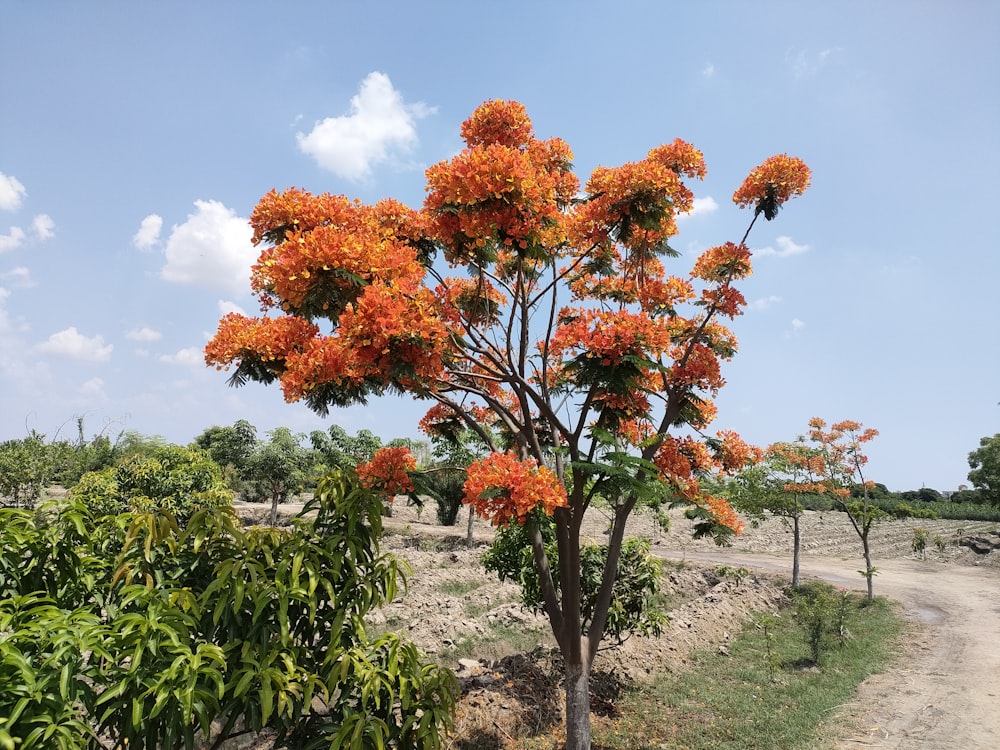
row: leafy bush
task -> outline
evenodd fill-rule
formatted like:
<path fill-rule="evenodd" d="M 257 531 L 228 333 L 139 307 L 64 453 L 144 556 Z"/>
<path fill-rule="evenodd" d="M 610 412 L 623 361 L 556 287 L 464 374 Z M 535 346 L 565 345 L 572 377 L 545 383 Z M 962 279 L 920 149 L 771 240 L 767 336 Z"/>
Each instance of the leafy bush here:
<path fill-rule="evenodd" d="M 649 554 L 649 541 L 644 539 L 628 539 L 623 542 L 604 633 L 620 642 L 632 633 L 659 634 L 667 617 L 656 606 L 662 571 L 662 563 Z M 544 602 L 532 552 L 527 526 L 511 524 L 498 531 L 491 547 L 484 554 L 482 560 L 486 569 L 495 572 L 501 580 L 516 581 L 521 587 L 522 604 L 536 611 L 544 611 Z M 595 608 L 607 555 L 607 546 L 581 545 L 581 607 L 584 632 L 588 630 Z M 527 523 L 537 523 L 542 532 L 550 564 L 555 565 L 558 555 L 553 524 L 548 516 L 536 511 Z"/>
<path fill-rule="evenodd" d="M 43 488 L 50 481 L 52 474 L 51 450 L 44 440 L 44 436 L 33 431 L 27 438 L 0 442 L 0 500 L 6 498 L 16 507 L 32 507 L 39 497 Z"/>
<path fill-rule="evenodd" d="M 436 504 L 436 514 L 439 524 L 446 526 L 451 526 L 455 525 L 462 504 L 464 493 L 465 471 L 456 469 L 442 468 L 421 472 L 416 478 L 415 488 L 417 493 L 428 495 L 433 498 Z"/>
<path fill-rule="evenodd" d="M 0 694 L 0 748 L 74 750 L 91 747 L 95 736 L 105 734 L 115 746 L 156 750 L 219 746 L 228 735 L 271 727 L 278 734 L 275 744 L 301 748 L 441 747 L 442 729 L 449 724 L 458 688 L 451 673 L 426 662 L 414 646 L 391 632 L 369 641 L 362 622 L 368 612 L 394 597 L 403 572 L 394 558 L 379 552 L 382 502 L 344 477 L 326 477 L 304 511 L 315 519 L 298 518 L 291 529 L 242 528 L 231 508 L 222 506 L 196 510 L 182 529 L 173 514 L 157 508 L 114 516 L 97 514 L 78 498 L 34 514 L 7 508 L 0 513 Z M 27 563 L 18 567 L 12 549 Z M 209 738 L 213 721 L 219 729 Z"/>
<path fill-rule="evenodd" d="M 232 503 L 233 494 L 226 484 L 220 467 L 204 451 L 171 445 L 160 445 L 143 454 L 138 453 L 126 456 L 117 465 L 83 475 L 80 480 L 70 491 L 70 495 L 87 507 L 97 516 L 115 515 L 127 512 L 159 510 L 173 514 L 182 527 L 197 510 L 214 508 Z"/>
<path fill-rule="evenodd" d="M 803 629 L 806 642 L 809 648 L 811 663 L 818 665 L 831 640 L 842 645 L 849 636 L 849 622 L 855 608 L 855 602 L 849 591 L 836 589 L 829 584 L 816 580 L 803 583 L 797 588 L 790 590 L 793 608 L 793 618 Z"/>

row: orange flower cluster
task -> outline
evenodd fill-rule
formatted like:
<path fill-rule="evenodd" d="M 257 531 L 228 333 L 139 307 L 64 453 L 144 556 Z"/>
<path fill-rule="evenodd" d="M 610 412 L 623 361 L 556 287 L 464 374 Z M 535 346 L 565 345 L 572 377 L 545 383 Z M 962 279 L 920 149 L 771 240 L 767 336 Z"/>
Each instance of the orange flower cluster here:
<path fill-rule="evenodd" d="M 448 278 L 445 285 L 439 285 L 435 291 L 436 296 L 443 301 L 444 314 L 450 322 L 460 327 L 488 325 L 496 322 L 499 311 L 507 302 L 507 298 L 494 287 L 487 279 Z"/>
<path fill-rule="evenodd" d="M 732 529 L 735 534 L 740 535 L 744 532 L 745 526 L 742 520 L 734 510 L 726 499 L 715 496 L 709 495 L 704 497 L 708 509 L 718 524 Z"/>
<path fill-rule="evenodd" d="M 670 337 L 663 322 L 644 313 L 612 312 L 581 308 L 565 308 L 560 314 L 560 322 L 553 335 L 549 349 L 554 360 L 567 354 L 582 353 L 585 357 L 598 359 L 602 366 L 615 366 L 626 353 L 654 360 L 670 346 Z"/>
<path fill-rule="evenodd" d="M 732 202 L 741 207 L 754 206 L 760 208 L 763 203 L 772 202 L 776 207 L 801 194 L 810 186 L 811 172 L 809 168 L 801 159 L 782 154 L 771 157 L 752 170 L 740 187 L 734 193 Z"/>
<path fill-rule="evenodd" d="M 283 368 L 287 358 L 311 346 L 319 331 L 318 327 L 298 317 L 285 315 L 275 318 L 261 318 L 255 319 L 236 313 L 229 313 L 221 319 L 216 333 L 205 348 L 205 360 L 208 365 L 221 369 L 227 369 L 235 362 L 249 355 L 264 363 L 273 363 L 279 369 Z"/>
<path fill-rule="evenodd" d="M 742 440 L 738 434 L 730 430 L 723 430 L 718 432 L 716 437 L 720 442 L 720 446 L 717 452 L 716 459 L 719 466 L 724 472 L 733 473 L 760 462 L 765 454 L 759 447 L 751 445 Z"/>
<path fill-rule="evenodd" d="M 738 534 L 743 532 L 743 523 L 726 500 L 703 493 L 698 480 L 698 475 L 707 475 L 713 472 L 732 473 L 759 459 L 762 455 L 759 449 L 749 446 L 731 431 L 721 431 L 718 435 L 720 446 L 713 454 L 704 443 L 691 437 L 664 436 L 653 458 L 653 462 L 659 470 L 662 478 L 671 485 L 680 497 L 695 505 L 706 506 L 716 522 L 732 529 Z"/>
<path fill-rule="evenodd" d="M 407 447 L 384 447 L 377 450 L 370 461 L 361 463 L 356 468 L 357 475 L 363 486 L 387 496 L 390 501 L 397 495 L 412 492 L 414 488 L 409 473 L 416 470 L 417 464 L 416 459 Z"/>
<path fill-rule="evenodd" d="M 434 221 L 434 236 L 444 245 L 446 258 L 456 264 L 472 263 L 481 267 L 495 260 L 497 249 L 508 248 L 542 260 L 565 241 L 563 208 L 576 196 L 580 184 L 570 168 L 573 156 L 567 144 L 559 138 L 541 142 L 533 138 L 531 124 L 521 105 L 515 102 L 492 101 L 480 106 L 461 130 L 469 147 L 451 160 L 433 165 L 426 172 L 428 194 L 423 209 Z"/>
<path fill-rule="evenodd" d="M 670 356 L 676 361 L 670 369 L 670 378 L 672 383 L 684 385 L 688 387 L 701 389 L 714 395 L 721 389 L 725 382 L 721 374 L 721 369 L 718 355 L 710 348 L 703 344 L 698 343 L 690 345 L 678 345 L 670 348 Z"/>
<path fill-rule="evenodd" d="M 461 126 L 461 137 L 471 147 L 497 144 L 513 148 L 517 148 L 527 145 L 534 137 L 533 126 L 524 106 L 517 101 L 491 100 L 481 104 Z"/>
<path fill-rule="evenodd" d="M 752 274 L 751 253 L 745 244 L 738 245 L 728 241 L 723 245 L 710 248 L 702 253 L 696 261 L 691 274 L 693 278 L 698 278 L 710 282 L 727 283 L 731 280 L 746 278 Z"/>
<path fill-rule="evenodd" d="M 420 420 L 418 427 L 423 433 L 431 436 L 467 427 L 459 412 L 451 406 L 440 402 L 433 405 Z M 474 405 L 462 405 L 462 412 L 479 424 L 487 425 L 495 421 L 496 417 L 495 413 L 487 407 Z"/>
<path fill-rule="evenodd" d="M 464 487 L 464 502 L 472 506 L 480 516 L 489 519 L 493 525 L 503 525 L 512 521 L 522 524 L 534 508 L 541 508 L 549 515 L 558 507 L 567 507 L 568 503 L 565 488 L 554 473 L 544 465 L 540 466 L 532 459 L 520 460 L 511 452 L 492 454 L 471 464 L 467 470 L 467 477 Z"/>
<path fill-rule="evenodd" d="M 314 227 L 289 229 L 278 244 L 264 250 L 252 270 L 252 287 L 267 300 L 276 300 L 285 311 L 333 318 L 356 299 L 362 287 L 374 280 L 397 283 L 405 290 L 412 290 L 421 284 L 425 271 L 413 246 L 421 224 L 417 213 L 403 214 L 398 204 L 379 204 L 373 207 L 363 206 L 341 197 L 319 196 L 312 203 L 302 191 L 296 194 L 296 206 L 302 206 L 312 219 L 319 209 L 330 212 L 327 220 Z M 397 230 L 411 233 L 403 238 L 396 237 Z M 315 299 L 319 290 L 321 301 Z"/>

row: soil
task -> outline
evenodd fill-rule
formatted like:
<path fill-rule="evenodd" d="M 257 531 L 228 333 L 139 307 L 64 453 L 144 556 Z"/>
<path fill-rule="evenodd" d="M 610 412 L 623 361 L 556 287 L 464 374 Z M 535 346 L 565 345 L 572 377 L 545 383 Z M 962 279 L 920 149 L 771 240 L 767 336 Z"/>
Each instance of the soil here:
<path fill-rule="evenodd" d="M 1000 741 L 1000 551 L 980 556 L 955 543 L 962 536 L 997 527 L 988 523 L 908 520 L 884 522 L 871 532 L 876 594 L 898 601 L 911 626 L 895 665 L 863 683 L 855 699 L 832 716 L 823 735 L 836 738 L 829 747 L 841 750 L 864 748 L 904 749 L 995 748 Z M 406 593 L 372 619 L 372 628 L 403 632 L 437 661 L 455 669 L 463 688 L 450 748 L 518 747 L 515 737 L 536 734 L 561 723 L 560 664 L 545 617 L 522 609 L 516 584 L 502 583 L 483 571 L 478 559 L 492 538 L 492 528 L 477 520 L 472 547 L 466 544 L 464 520 L 456 528 L 436 525 L 431 506 L 419 514 L 412 507 L 396 506 L 387 522 L 386 546 L 414 569 Z M 711 541 L 691 539 L 687 522 L 677 514 L 666 532 L 645 515 L 631 519 L 628 535 L 649 537 L 653 552 L 664 560 L 671 622 L 659 638 L 634 638 L 603 651 L 594 667 L 593 708 L 597 713 L 614 713 L 614 701 L 625 685 L 685 667 L 694 650 L 724 647 L 754 613 L 779 607 L 791 567 L 791 532 L 777 519 L 752 527 L 730 547 L 718 548 Z M 802 577 L 819 577 L 843 587 L 864 590 L 859 540 L 842 513 L 807 513 L 802 522 Z M 595 512 L 585 525 L 585 533 L 596 542 L 601 542 L 610 520 Z M 911 551 L 914 528 L 927 529 L 931 537 L 924 557 Z M 264 509 L 244 505 L 240 511 L 254 519 Z M 291 505 L 281 508 L 284 515 L 298 511 Z"/>

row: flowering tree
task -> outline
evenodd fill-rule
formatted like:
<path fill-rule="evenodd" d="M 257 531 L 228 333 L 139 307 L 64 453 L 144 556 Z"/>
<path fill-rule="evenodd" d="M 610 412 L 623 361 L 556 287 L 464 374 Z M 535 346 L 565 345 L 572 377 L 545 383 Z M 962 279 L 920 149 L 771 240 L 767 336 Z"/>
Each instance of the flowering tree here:
<path fill-rule="evenodd" d="M 422 424 L 430 432 L 464 427 L 477 433 L 491 452 L 468 467 L 465 500 L 494 524 L 527 524 L 549 622 L 565 661 L 567 747 L 576 750 L 590 746 L 589 674 L 605 625 L 626 522 L 636 505 L 685 502 L 699 533 L 739 531 L 741 523 L 725 500 L 707 495 L 698 480 L 741 469 L 755 453 L 732 432 L 705 433 L 716 414 L 713 399 L 724 383 L 719 364 L 736 353 L 736 339 L 722 322 L 739 314 L 746 301 L 734 285 L 752 272 L 746 237 L 705 250 L 688 275 L 667 272 L 676 217 L 694 207 L 686 179 L 705 176 L 702 152 L 680 140 L 652 149 L 643 160 L 594 171 L 581 191 L 565 141 L 537 139 L 524 108 L 516 102 L 491 101 L 481 105 L 461 127 L 466 149 L 427 170 L 427 196 L 419 212 L 390 199 L 370 205 L 294 189 L 266 194 L 251 215 L 255 243 L 265 245 L 251 276 L 265 316 L 226 315 L 206 349 L 207 364 L 233 369 L 231 383 L 279 381 L 288 401 L 303 401 L 319 413 L 387 392 L 408 393 L 433 403 Z M 756 168 L 733 196 L 735 203 L 771 220 L 783 203 L 807 189 L 811 173 L 801 160 L 779 154 Z M 585 511 L 597 497 L 611 505 L 613 520 L 600 590 L 586 630 L 581 621 L 580 530 Z M 405 488 L 405 454 L 379 456 L 362 473 L 366 483 Z M 558 567 L 552 569 L 532 517 L 550 513 L 556 528 Z"/>
<path fill-rule="evenodd" d="M 837 506 L 846 513 L 862 544 L 865 568 L 861 573 L 867 580 L 867 597 L 869 601 L 874 600 L 873 579 L 877 571 L 872 562 L 869 537 L 872 527 L 879 521 L 887 517 L 886 513 L 871 501 L 870 493 L 875 483 L 866 479 L 864 469 L 869 459 L 862 451 L 862 446 L 878 436 L 878 431 L 872 428 L 863 429 L 862 423 L 847 420 L 830 425 L 828 431 L 826 422 L 818 417 L 809 421 L 809 438 L 822 458 L 822 473 L 812 481 L 799 485 L 800 491 L 832 494 Z M 852 498 L 851 490 L 855 487 L 860 488 L 860 497 Z"/>
<path fill-rule="evenodd" d="M 804 497 L 815 492 L 814 488 L 824 475 L 824 460 L 819 450 L 806 444 L 803 436 L 796 441 L 776 443 L 768 447 L 764 453 L 764 460 L 742 471 L 729 485 L 729 499 L 737 510 L 753 517 L 760 518 L 770 513 L 780 518 L 792 528 L 793 537 L 792 588 L 798 588 L 800 577 L 801 537 L 800 520 L 805 510 Z"/>

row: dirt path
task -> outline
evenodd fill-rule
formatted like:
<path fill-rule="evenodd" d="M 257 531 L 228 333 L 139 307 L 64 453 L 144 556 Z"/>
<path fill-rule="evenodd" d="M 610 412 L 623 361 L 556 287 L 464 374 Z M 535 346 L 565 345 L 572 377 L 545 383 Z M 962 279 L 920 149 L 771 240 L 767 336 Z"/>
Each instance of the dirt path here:
<path fill-rule="evenodd" d="M 863 684 L 856 699 L 844 707 L 839 718 L 848 726 L 836 746 L 840 750 L 855 750 L 859 748 L 941 750 L 991 750 L 1000 746 L 1000 570 L 903 559 L 878 560 L 875 592 L 900 602 L 906 615 L 915 626 L 909 651 L 888 673 L 872 676 Z M 865 580 L 858 574 L 859 560 L 805 555 L 802 561 L 802 576 L 819 577 L 837 585 L 862 590 Z M 769 569 L 788 569 L 788 558 L 720 550 L 686 552 L 687 559 Z"/>

